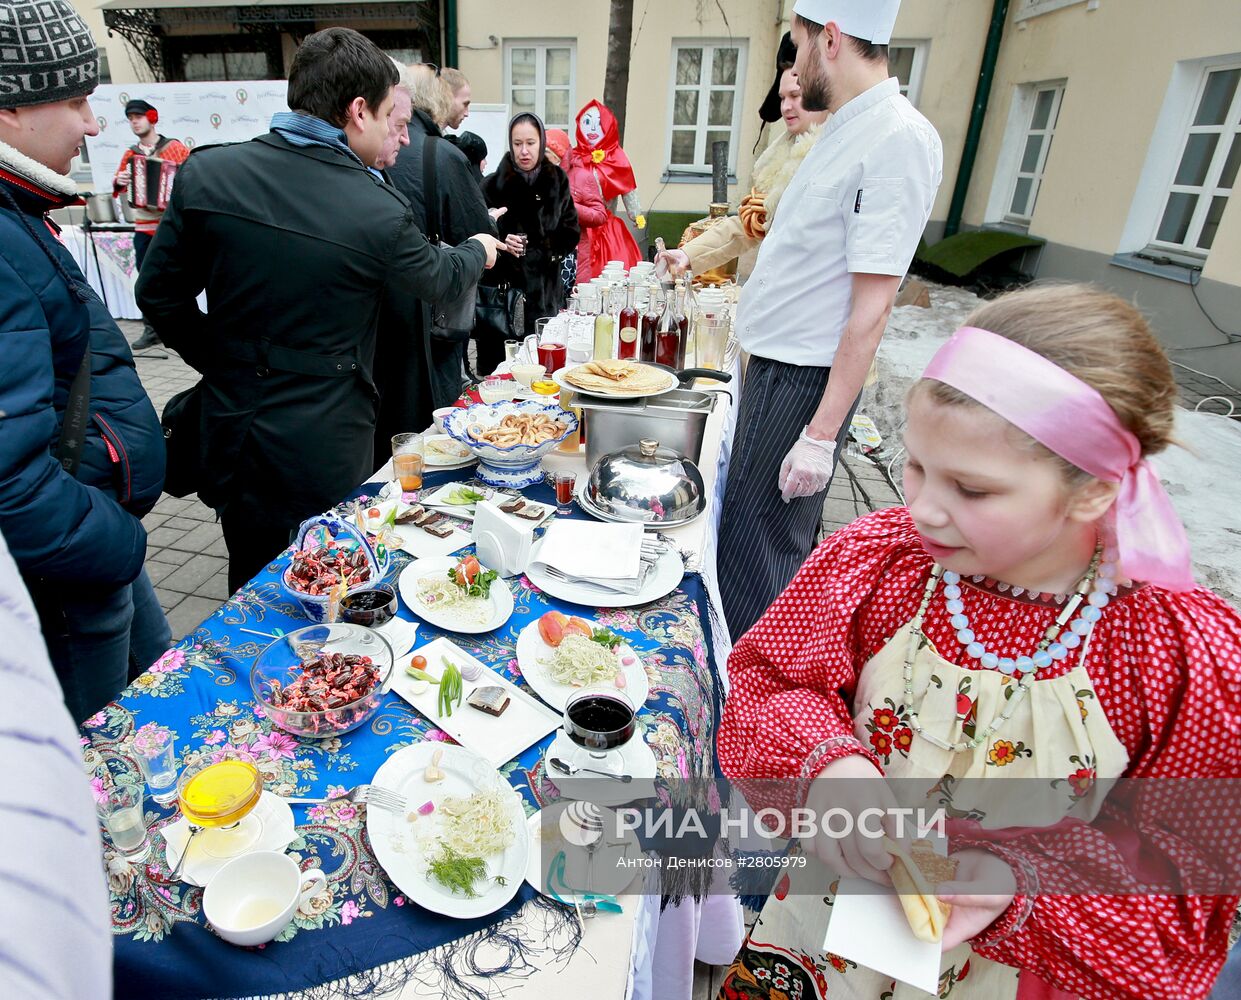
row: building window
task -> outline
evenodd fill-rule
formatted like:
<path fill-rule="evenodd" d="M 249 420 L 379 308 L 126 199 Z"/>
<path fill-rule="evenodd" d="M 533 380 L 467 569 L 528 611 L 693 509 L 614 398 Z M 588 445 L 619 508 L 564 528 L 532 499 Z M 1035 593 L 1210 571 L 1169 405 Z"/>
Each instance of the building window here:
<path fill-rule="evenodd" d="M 672 52 L 673 74 L 670 92 L 670 127 L 668 153 L 669 170 L 675 172 L 706 173 L 710 171 L 712 143 L 721 140 L 729 141 L 729 172 L 735 172 L 739 140 L 747 45 L 740 41 L 712 43 L 675 43 Z"/>
<path fill-rule="evenodd" d="M 921 86 L 929 43 L 925 41 L 894 41 L 889 45 L 888 52 L 889 73 L 897 78 L 900 85 L 900 92 L 908 98 L 911 103 L 917 106 L 919 102 Z"/>
<path fill-rule="evenodd" d="M 1192 114 L 1179 147 L 1181 154 L 1155 229 L 1152 245 L 1203 257 L 1212 246 L 1223 212 L 1236 180 L 1241 158 L 1241 65 L 1213 67 L 1203 73 L 1192 107 Z"/>
<path fill-rule="evenodd" d="M 1004 216 L 1006 221 L 1022 225 L 1029 225 L 1041 185 L 1057 122 L 1065 89 L 1063 84 L 1035 85 L 1032 89 L 1032 107 L 1020 146 L 1020 156 L 1013 175 L 1010 194 Z"/>
<path fill-rule="evenodd" d="M 163 62 L 168 80 L 178 82 L 197 82 L 271 80 L 280 79 L 284 76 L 280 36 L 274 31 L 233 35 L 202 35 L 170 36 L 163 38 Z"/>
<path fill-rule="evenodd" d="M 576 65 L 576 44 L 571 41 L 523 41 L 505 42 L 505 89 L 512 116 L 527 111 L 537 114 L 548 128 L 560 128 L 572 135 L 573 101 Z"/>

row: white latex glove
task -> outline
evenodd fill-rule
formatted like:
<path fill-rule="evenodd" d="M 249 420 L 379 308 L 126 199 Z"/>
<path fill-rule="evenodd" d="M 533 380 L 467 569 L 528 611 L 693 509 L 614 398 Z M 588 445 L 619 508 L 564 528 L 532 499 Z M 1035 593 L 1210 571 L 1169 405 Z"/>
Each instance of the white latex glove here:
<path fill-rule="evenodd" d="M 813 496 L 826 488 L 832 473 L 835 445 L 833 441 L 821 440 L 809 437 L 804 428 L 797 441 L 786 456 L 781 467 L 778 482 L 782 497 L 786 503 L 795 498 Z"/>

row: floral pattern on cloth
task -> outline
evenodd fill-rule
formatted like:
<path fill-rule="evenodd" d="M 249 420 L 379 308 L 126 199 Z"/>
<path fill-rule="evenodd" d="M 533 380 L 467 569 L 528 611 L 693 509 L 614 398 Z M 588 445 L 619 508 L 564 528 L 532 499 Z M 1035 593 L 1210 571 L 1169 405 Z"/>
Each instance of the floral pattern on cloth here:
<path fill-rule="evenodd" d="M 235 753 L 254 761 L 268 791 L 283 796 L 337 795 L 368 780 L 388 754 L 421 740 L 452 740 L 392 692 L 365 726 L 343 736 L 317 740 L 298 739 L 277 728 L 253 702 L 249 686 L 249 666 L 267 642 L 241 629 L 283 634 L 306 624 L 276 582 L 288 559 L 287 551 L 83 726 L 82 754 L 97 794 L 120 773 L 137 774 L 133 741 L 140 728 L 155 722 L 174 731 L 179 768 Z M 720 694 L 704 631 L 705 593 L 699 577 L 687 576 L 680 590 L 641 608 L 591 611 L 550 599 L 523 576 L 512 580 L 516 608 L 508 623 L 491 634 L 448 637 L 513 682 L 524 686 L 515 656 L 519 630 L 550 608 L 592 617 L 625 636 L 643 657 L 652 693 L 639 717 L 640 731 L 655 754 L 659 776 L 669 780 L 715 779 L 714 728 Z M 323 868 L 328 886 L 302 906 L 278 940 L 294 947 L 311 933 L 338 927 L 337 933 L 370 933 L 396 942 L 396 959 L 420 951 L 409 935 L 408 906 L 434 946 L 460 936 L 459 923 L 409 905 L 379 867 L 366 834 L 364 805 L 344 801 L 294 807 L 296 838 L 288 849 L 303 869 Z M 179 924 L 203 925 L 202 889 L 170 881 L 160 829 L 177 818 L 175 804 L 163 812 L 146 800 L 151 851 L 145 861 L 133 866 L 106 845 L 104 859 L 111 895 L 118 968 L 166 997 L 180 995 L 174 973 L 177 950 L 195 942 L 171 931 Z M 528 814 L 559 798 L 560 793 L 541 760 L 551 735 L 499 769 L 521 794 Z M 288 981 L 265 982 L 263 961 L 255 957 L 246 983 L 252 993 L 292 991 Z M 304 976 L 323 975 L 323 953 L 337 946 L 304 944 Z M 235 949 L 202 932 L 228 950 L 229 963 L 242 963 L 259 949 Z M 491 917 L 498 923 L 534 894 L 524 886 L 515 903 Z M 389 582 L 412 560 L 404 553 L 394 553 Z M 419 626 L 419 646 L 444 633 L 424 623 Z M 345 965 L 335 971 L 341 977 L 357 971 Z M 163 957 L 143 950 L 155 947 L 169 951 Z"/>

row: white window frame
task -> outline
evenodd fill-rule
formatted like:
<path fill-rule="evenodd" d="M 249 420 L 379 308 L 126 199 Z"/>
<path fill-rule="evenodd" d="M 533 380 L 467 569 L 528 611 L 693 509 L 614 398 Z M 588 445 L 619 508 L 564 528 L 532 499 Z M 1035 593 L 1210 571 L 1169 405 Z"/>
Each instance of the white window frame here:
<path fill-rule="evenodd" d="M 711 175 L 711 166 L 698 163 L 706 156 L 706 136 L 709 131 L 721 131 L 723 126 L 710 126 L 708 122 L 711 91 L 732 89 L 734 95 L 732 121 L 728 129 L 730 134 L 728 172 L 735 176 L 739 150 L 748 56 L 748 40 L 743 38 L 730 39 L 706 39 L 689 38 L 672 40 L 667 106 L 667 134 L 665 154 L 668 175 Z M 695 89 L 675 82 L 679 50 L 701 48 L 704 52 L 698 91 L 698 120 L 694 127 L 695 137 L 694 164 L 673 163 L 671 159 L 674 132 L 687 130 L 687 126 L 674 126 L 675 95 L 677 91 Z M 715 49 L 734 48 L 738 50 L 737 78 L 733 86 L 714 86 L 709 82 Z M 710 59 L 705 55 L 712 52 Z"/>
<path fill-rule="evenodd" d="M 576 105 L 575 101 L 577 42 L 575 38 L 505 38 L 503 55 L 504 99 L 509 108 L 513 109 L 512 50 L 518 48 L 532 48 L 537 50 L 535 85 L 535 111 L 547 127 L 563 127 L 571 137 L 574 133 L 573 125 Z M 546 50 L 568 48 L 570 55 L 570 67 L 568 91 L 568 109 L 569 121 L 565 123 L 548 123 L 546 115 L 546 97 L 548 86 L 546 82 Z M 522 84 L 521 89 L 532 89 Z M 559 84 L 554 89 L 561 89 Z"/>
<path fill-rule="evenodd" d="M 1034 131 L 1031 127 L 1039 93 L 1053 89 L 1057 91 L 1053 112 L 1057 120 L 1062 109 L 1068 80 L 1062 79 L 1019 84 L 1014 89 L 1000 154 L 996 164 L 993 182 L 984 218 L 987 223 L 1028 230 L 1037 207 L 1038 191 L 1034 198 L 1034 205 L 1029 216 L 1016 215 L 1011 211 L 1012 201 L 1020 176 L 1031 176 L 1038 180 L 1039 193 L 1045 179 L 1050 142 L 1044 142 L 1034 174 L 1030 175 L 1020 171 L 1028 136 Z M 1054 138 L 1055 126 L 1048 130 L 1040 130 L 1050 138 Z"/>
<path fill-rule="evenodd" d="M 929 53 L 930 41 L 925 39 L 910 40 L 900 39 L 891 41 L 888 47 L 890 53 L 892 49 L 912 49 L 914 54 L 911 64 L 909 83 L 901 87 L 901 91 L 916 108 L 919 104 L 927 58 Z"/>
<path fill-rule="evenodd" d="M 1232 145 L 1241 135 L 1241 82 L 1237 87 L 1221 126 L 1197 126 L 1193 124 L 1209 78 L 1214 73 L 1241 70 L 1241 58 L 1235 61 L 1202 67 L 1193 98 L 1187 105 L 1179 138 L 1175 145 L 1175 161 L 1164 188 L 1163 200 L 1152 221 L 1147 246 L 1201 261 L 1206 259 L 1211 249 L 1201 249 L 1198 245 L 1212 201 L 1221 195 L 1229 197 L 1238 192 L 1236 181 L 1231 189 L 1219 188 L 1223 168 Z M 1220 137 L 1201 185 L 1180 185 L 1174 181 L 1191 135 L 1217 133 Z M 1184 243 L 1173 243 L 1157 239 L 1170 196 L 1175 193 L 1193 193 L 1199 198 L 1191 219 Z"/>

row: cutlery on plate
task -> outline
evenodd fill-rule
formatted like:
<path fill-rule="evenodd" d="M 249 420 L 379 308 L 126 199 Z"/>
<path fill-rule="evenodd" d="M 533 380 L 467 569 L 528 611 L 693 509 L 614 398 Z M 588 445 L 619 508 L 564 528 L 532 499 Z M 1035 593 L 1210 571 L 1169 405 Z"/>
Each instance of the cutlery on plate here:
<path fill-rule="evenodd" d="M 631 596 L 639 594 L 645 586 L 647 576 L 649 572 L 650 564 L 644 563 L 638 577 L 632 581 L 607 581 L 590 578 L 574 577 L 546 564 L 542 565 L 543 570 L 550 576 L 563 582 L 597 589 L 611 593 L 615 593 Z"/>
<path fill-rule="evenodd" d="M 176 865 L 170 873 L 170 880 L 177 881 L 180 879 L 181 873 L 189 853 L 189 849 L 194 839 L 205 828 L 191 824 L 189 836 L 183 848 Z"/>
<path fill-rule="evenodd" d="M 358 785 L 342 796 L 310 798 L 282 797 L 283 801 L 290 804 L 323 804 L 331 802 L 348 802 L 352 804 L 362 803 L 375 806 L 394 813 L 403 813 L 406 808 L 406 801 L 404 797 L 393 791 L 374 785 Z"/>
<path fill-rule="evenodd" d="M 553 769 L 565 775 L 572 776 L 582 772 L 607 777 L 625 783 L 629 783 L 633 780 L 631 775 L 620 775 L 584 767 L 570 763 L 558 757 L 551 757 L 549 762 Z"/>

